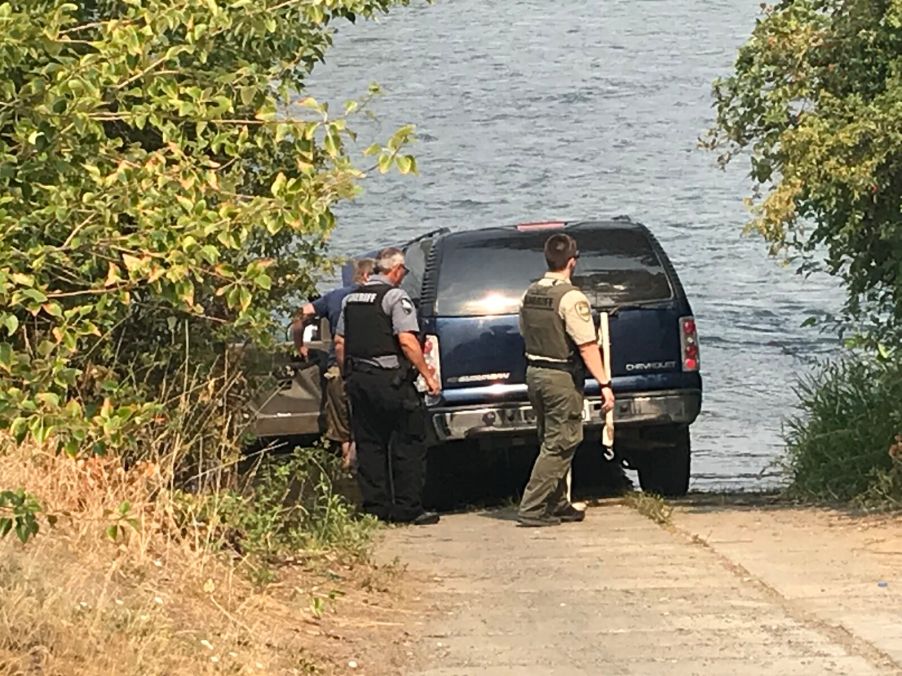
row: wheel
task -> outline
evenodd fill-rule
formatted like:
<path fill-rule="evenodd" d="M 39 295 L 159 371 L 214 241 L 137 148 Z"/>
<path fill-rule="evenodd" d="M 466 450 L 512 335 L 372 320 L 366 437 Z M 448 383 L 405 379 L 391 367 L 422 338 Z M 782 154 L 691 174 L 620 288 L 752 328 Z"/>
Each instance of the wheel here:
<path fill-rule="evenodd" d="M 688 491 L 690 475 L 690 463 L 691 451 L 690 436 L 688 427 L 675 429 L 672 444 L 667 447 L 648 451 L 644 453 L 638 468 L 639 480 L 642 491 L 658 494 L 667 497 L 677 497 L 684 496 Z"/>

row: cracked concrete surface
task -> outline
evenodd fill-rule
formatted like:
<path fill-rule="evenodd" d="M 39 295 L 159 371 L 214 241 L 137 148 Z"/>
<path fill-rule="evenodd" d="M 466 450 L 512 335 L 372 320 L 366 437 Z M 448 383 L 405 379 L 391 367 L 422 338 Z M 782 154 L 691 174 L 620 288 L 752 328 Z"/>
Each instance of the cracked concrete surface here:
<path fill-rule="evenodd" d="M 421 580 L 427 612 L 407 627 L 414 660 L 404 673 L 428 676 L 476 674 L 675 674 L 775 674 L 902 674 L 902 526 L 899 519 L 850 518 L 835 512 L 784 507 L 757 508 L 687 504 L 676 509 L 669 525 L 658 525 L 622 503 L 610 502 L 589 508 L 586 522 L 541 529 L 516 528 L 511 510 L 448 515 L 435 527 L 397 529 L 388 532 L 379 552 L 384 559 L 399 558 L 413 577 Z"/>

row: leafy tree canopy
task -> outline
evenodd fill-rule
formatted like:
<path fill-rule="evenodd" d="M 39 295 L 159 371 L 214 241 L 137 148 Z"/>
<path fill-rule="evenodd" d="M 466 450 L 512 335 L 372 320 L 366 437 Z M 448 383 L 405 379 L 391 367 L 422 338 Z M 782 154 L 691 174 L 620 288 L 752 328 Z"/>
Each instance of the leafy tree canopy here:
<path fill-rule="evenodd" d="M 714 84 L 717 120 L 707 139 L 707 146 L 721 150 L 723 164 L 740 155 L 747 156 L 754 185 L 752 228 L 763 235 L 773 251 L 800 260 L 802 271 L 822 267 L 843 281 L 848 291 L 844 318 L 866 332 L 871 345 L 899 346 L 902 322 L 902 0 L 787 0 L 765 7 L 749 41 L 740 50 L 733 75 Z"/>
<path fill-rule="evenodd" d="M 235 339 L 265 340 L 272 333 L 271 316 L 288 311 L 290 299 L 311 287 L 314 275 L 329 263 L 324 249 L 334 224 L 333 205 L 354 195 L 363 173 L 353 164 L 345 144 L 354 136 L 347 123 L 359 105 L 350 101 L 338 112 L 304 95 L 305 80 L 330 46 L 334 22 L 374 16 L 406 0 L 15 0 L 0 3 L 0 421 L 18 438 L 54 439 L 69 452 L 131 444 L 140 425 L 166 423 L 168 393 L 176 370 L 197 380 L 223 372 L 222 346 Z M 415 171 L 414 159 L 400 153 L 412 130 L 404 127 L 384 146 L 370 147 L 380 170 Z M 204 399 L 201 392 L 183 391 L 180 395 Z"/>

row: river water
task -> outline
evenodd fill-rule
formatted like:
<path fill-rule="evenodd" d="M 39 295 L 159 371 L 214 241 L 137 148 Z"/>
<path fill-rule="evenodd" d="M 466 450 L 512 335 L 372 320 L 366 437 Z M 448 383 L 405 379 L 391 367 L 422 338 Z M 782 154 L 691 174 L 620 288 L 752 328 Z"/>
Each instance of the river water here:
<path fill-rule="evenodd" d="M 402 8 L 376 23 L 341 26 L 327 64 L 318 69 L 309 89 L 318 98 L 340 104 L 347 98 L 360 98 L 371 81 L 381 83 L 385 93 L 372 107 L 380 119 L 360 124 L 362 147 L 404 123 L 415 123 L 420 139 L 415 148 L 421 176 L 367 179 L 363 196 L 339 209 L 340 224 L 334 236 L 335 252 L 349 254 L 401 241 L 438 226 L 462 229 L 545 219 L 570 219 L 627 214 L 651 227 L 675 264 L 692 303 L 700 331 L 705 395 L 703 413 L 693 428 L 693 490 L 770 488 L 781 480 L 774 464 L 782 452 L 781 423 L 794 406 L 793 384 L 798 376 L 836 348 L 835 342 L 800 325 L 808 315 L 835 310 L 840 294 L 827 279 L 803 279 L 766 256 L 763 242 L 740 234 L 747 214 L 740 199 L 750 191 L 744 165 L 719 171 L 713 154 L 697 149 L 697 141 L 712 121 L 710 86 L 716 77 L 728 74 L 738 48 L 751 32 L 759 6 L 757 0 L 560 0 L 439 0 L 433 5 Z"/>

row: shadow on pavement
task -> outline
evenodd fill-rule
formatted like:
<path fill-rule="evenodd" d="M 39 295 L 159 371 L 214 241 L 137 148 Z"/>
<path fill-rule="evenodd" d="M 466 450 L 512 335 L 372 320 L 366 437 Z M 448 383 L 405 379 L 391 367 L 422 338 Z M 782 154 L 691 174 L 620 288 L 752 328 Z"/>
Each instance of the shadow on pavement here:
<path fill-rule="evenodd" d="M 479 516 L 490 519 L 514 523 L 517 521 L 517 511 L 515 506 L 501 508 L 487 509 L 479 512 Z"/>
<path fill-rule="evenodd" d="M 424 500 L 428 508 L 444 511 L 453 511 L 516 505 L 527 482 L 538 451 L 535 445 L 488 450 L 471 443 L 459 443 L 431 450 L 428 457 L 427 478 Z M 605 461 L 597 444 L 587 443 L 578 449 L 573 465 L 573 479 L 572 494 L 575 501 L 620 495 L 634 487 L 619 465 Z"/>

